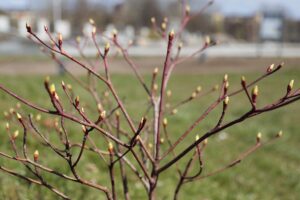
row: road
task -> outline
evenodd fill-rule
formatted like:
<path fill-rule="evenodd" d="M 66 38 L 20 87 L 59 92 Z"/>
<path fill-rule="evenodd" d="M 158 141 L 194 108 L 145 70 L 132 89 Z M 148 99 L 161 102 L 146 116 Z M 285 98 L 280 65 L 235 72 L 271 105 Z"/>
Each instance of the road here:
<path fill-rule="evenodd" d="M 224 43 L 213 47 L 207 50 L 205 54 L 208 57 L 228 57 L 251 58 L 255 58 L 260 57 L 267 58 L 274 57 L 293 58 L 300 57 L 300 44 L 284 43 L 285 44 L 277 43 L 265 43 L 261 44 L 251 43 Z M 35 55 L 39 53 L 39 49 L 36 45 L 29 41 L 22 39 L 13 39 L 15 40 L 3 41 L 0 42 L 0 55 Z M 166 47 L 164 43 L 158 42 L 144 46 L 132 46 L 129 50 L 130 55 L 137 57 L 158 57 L 162 56 L 165 52 Z M 183 47 L 181 54 L 183 56 L 187 56 L 198 50 L 201 47 L 199 43 L 199 46 L 195 45 Z M 68 45 L 68 43 L 64 43 L 64 49 L 68 52 L 75 56 L 78 56 L 78 51 L 72 45 Z M 97 51 L 93 45 L 88 45 L 84 51 L 87 56 L 94 56 Z"/>
<path fill-rule="evenodd" d="M 255 72 L 263 71 L 272 63 L 278 64 L 284 61 L 285 65 L 285 68 L 296 68 L 300 69 L 300 58 L 229 58 L 223 57 L 225 58 L 208 58 L 204 60 L 194 59 L 185 62 L 179 65 L 175 69 L 174 73 L 197 73 L 201 74 L 214 73 L 232 73 Z M 30 75 L 32 74 L 49 75 L 58 73 L 58 66 L 51 60 L 49 59 L 33 58 L 13 57 L 0 60 L 0 75 Z M 164 61 L 164 57 L 148 57 L 142 58 L 136 57 L 132 59 L 138 67 L 138 70 L 142 73 L 151 73 L 155 67 L 159 67 L 161 71 Z M 109 60 L 109 70 L 114 73 L 132 73 L 132 71 L 126 62 L 120 57 L 116 58 L 111 57 Z M 84 74 L 86 72 L 80 66 L 64 59 L 65 66 L 76 75 Z M 103 71 L 103 63 L 98 62 L 97 67 Z"/>

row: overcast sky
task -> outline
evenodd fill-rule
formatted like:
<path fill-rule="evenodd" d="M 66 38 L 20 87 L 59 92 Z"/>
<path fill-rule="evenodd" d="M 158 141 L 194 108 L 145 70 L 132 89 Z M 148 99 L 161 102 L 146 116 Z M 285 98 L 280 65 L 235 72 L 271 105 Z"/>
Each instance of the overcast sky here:
<path fill-rule="evenodd" d="M 263 7 L 268 7 L 270 8 L 279 6 L 280 7 L 284 8 L 289 15 L 294 18 L 300 19 L 300 0 L 215 0 L 217 6 L 218 4 L 220 9 L 222 13 L 229 14 L 235 14 L 248 15 L 253 13 L 258 10 L 259 10 Z"/>
<path fill-rule="evenodd" d="M 255 11 L 259 10 L 263 7 L 278 6 L 283 7 L 290 16 L 294 18 L 300 19 L 300 0 L 215 0 L 215 3 L 222 13 L 229 15 L 252 15 Z M 0 8 L 5 9 L 17 8 L 15 9 L 25 8 L 29 6 L 29 2 L 36 2 L 35 5 L 41 2 L 41 0 L 0 0 Z M 114 4 L 123 0 L 88 0 L 95 2 L 106 2 L 106 4 Z M 206 1 L 204 0 L 198 0 L 201 1 Z M 167 1 L 163 0 L 161 1 Z M 195 1 L 197 0 L 192 0 Z"/>

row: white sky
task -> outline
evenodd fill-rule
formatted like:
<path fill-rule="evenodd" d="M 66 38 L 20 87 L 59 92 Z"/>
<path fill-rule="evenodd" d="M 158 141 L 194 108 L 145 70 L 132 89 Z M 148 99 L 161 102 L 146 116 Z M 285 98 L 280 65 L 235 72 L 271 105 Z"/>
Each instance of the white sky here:
<path fill-rule="evenodd" d="M 300 19 L 300 0 L 215 0 L 216 6 L 217 4 L 222 13 L 226 14 L 230 14 L 247 15 L 252 14 L 256 11 L 261 9 L 263 7 L 268 7 L 272 9 L 274 7 L 278 6 L 284 8 L 289 15 L 290 16 L 294 18 Z"/>

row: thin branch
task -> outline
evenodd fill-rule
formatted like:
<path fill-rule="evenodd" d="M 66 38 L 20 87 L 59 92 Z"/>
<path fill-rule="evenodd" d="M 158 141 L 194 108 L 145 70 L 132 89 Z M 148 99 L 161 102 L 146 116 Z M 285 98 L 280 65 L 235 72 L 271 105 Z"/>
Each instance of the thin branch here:
<path fill-rule="evenodd" d="M 43 186 L 47 188 L 62 198 L 68 200 L 70 200 L 70 198 L 58 190 L 49 185 L 37 180 L 30 178 L 29 178 L 18 173 L 14 171 L 8 169 L 4 167 L 0 166 L 0 170 L 1 170 L 7 173 L 20 178 L 26 180 L 28 182 Z"/>

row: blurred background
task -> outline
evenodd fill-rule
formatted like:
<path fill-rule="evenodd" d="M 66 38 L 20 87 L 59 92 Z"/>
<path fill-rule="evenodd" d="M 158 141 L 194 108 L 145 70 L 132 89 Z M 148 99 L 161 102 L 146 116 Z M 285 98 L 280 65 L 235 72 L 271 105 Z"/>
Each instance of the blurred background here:
<path fill-rule="evenodd" d="M 40 37 L 46 40 L 47 36 L 44 32 L 44 25 L 48 26 L 53 33 L 61 32 L 65 39 L 73 40 L 80 35 L 90 36 L 92 28 L 88 21 L 92 17 L 100 31 L 110 34 L 115 27 L 119 33 L 119 37 L 124 43 L 133 40 L 134 45 L 130 53 L 135 56 L 160 56 L 162 52 L 158 51 L 164 43 L 148 28 L 151 27 L 150 17 L 155 16 L 159 25 L 166 16 L 170 22 L 169 29 L 178 27 L 180 22 L 180 5 L 177 0 L 59 0 L 46 0 L 42 2 L 38 0 L 13 0 L 0 2 L 0 53 L 8 55 L 35 55 L 39 51 L 33 44 L 28 42 L 25 26 L 26 21 L 30 24 Z M 206 12 L 192 20 L 183 35 L 182 39 L 186 47 L 182 54 L 188 54 L 200 45 L 203 37 L 209 35 L 221 43 L 220 45 L 207 52 L 207 56 L 232 57 L 300 57 L 300 13 L 297 8 L 300 2 L 299 0 L 282 1 L 278 0 L 254 0 L 250 1 L 234 0 L 215 0 L 214 4 Z M 201 0 L 190 0 L 191 13 L 199 11 L 207 1 Z M 87 54 L 94 55 L 96 51 L 87 47 Z M 72 46 L 64 46 L 72 52 Z M 23 51 L 24 47 L 28 50 Z"/>
<path fill-rule="evenodd" d="M 86 81 L 86 70 L 58 55 L 63 67 L 54 62 L 49 55 L 44 54 L 36 43 L 28 39 L 25 26 L 26 22 L 30 24 L 34 32 L 45 41 L 50 42 L 44 31 L 44 25 L 48 26 L 55 37 L 59 31 L 64 37 L 63 49 L 72 55 L 80 57 L 80 53 L 76 47 L 76 41 L 80 35 L 84 48 L 84 53 L 88 59 L 79 59 L 86 64 L 93 64 L 103 71 L 103 64 L 96 59 L 96 49 L 91 40 L 92 25 L 88 22 L 91 17 L 94 21 L 98 32 L 109 36 L 117 28 L 119 41 L 126 46 L 130 43 L 129 54 L 144 78 L 147 84 L 151 85 L 151 74 L 156 66 L 161 74 L 166 52 L 166 41 L 154 33 L 151 27 L 151 17 L 155 16 L 158 27 L 163 21 L 168 21 L 167 31 L 177 30 L 180 23 L 180 0 L 5 0 L 0 0 L 0 83 L 11 89 L 19 95 L 41 105 L 51 108 L 51 103 L 47 98 L 43 86 L 44 75 L 51 75 L 51 82 L 56 83 L 58 89 L 62 80 L 73 85 L 74 92 L 80 96 L 82 105 L 93 105 L 93 100 L 83 88 L 67 74 L 62 76 L 64 66 L 74 75 L 79 75 L 80 80 Z M 168 86 L 174 92 L 170 103 L 174 105 L 192 94 L 199 84 L 205 93 L 213 86 L 222 82 L 225 72 L 230 76 L 230 91 L 240 88 L 240 77 L 245 75 L 250 82 L 265 73 L 268 66 L 285 62 L 284 68 L 269 79 L 260 82 L 259 107 L 272 102 L 284 95 L 289 81 L 295 79 L 295 88 L 299 88 L 300 66 L 300 0 L 215 0 L 213 5 L 204 13 L 194 18 L 183 33 L 181 40 L 183 44 L 181 54 L 186 57 L 201 48 L 207 34 L 219 43 L 195 59 L 191 59 L 177 66 Z M 228 199 L 237 200 L 298 200 L 300 196 L 300 151 L 299 116 L 300 110 L 299 101 L 292 105 L 246 122 L 223 132 L 217 137 L 212 138 L 205 153 L 207 169 L 206 173 L 223 166 L 254 144 L 257 132 L 262 131 L 264 141 L 274 136 L 282 128 L 285 136 L 281 140 L 258 151 L 235 168 L 212 178 L 186 186 L 182 193 L 182 197 L 220 200 Z M 113 74 L 113 81 L 129 112 L 138 122 L 143 115 L 144 110 L 136 108 L 145 106 L 146 95 L 133 75 L 132 70 L 112 45 L 109 55 L 109 69 Z M 56 199 L 47 189 L 40 189 L 0 172 L 0 199 Z M 184 129 L 218 97 L 217 93 L 209 94 L 204 98 L 196 99 L 190 106 L 182 107 L 178 114 L 168 119 L 173 128 L 171 131 L 174 142 Z M 3 92 L 0 92 L 0 117 L 0 151 L 12 153 L 5 129 L 6 116 L 17 110 L 26 115 L 35 111 L 24 106 L 20 108 L 18 103 Z M 72 195 L 72 199 L 99 199 L 99 192 L 54 179 L 49 179 L 62 190 Z M 87 156 L 80 169 L 83 177 L 87 177 L 96 182 L 107 181 L 97 159 Z M 229 120 L 247 111 L 248 100 L 241 95 L 231 99 Z M 172 190 L 177 177 L 170 173 L 158 184 L 166 186 L 159 191 L 161 199 L 171 199 L 169 191 Z M 61 162 L 45 148 L 40 148 L 40 154 L 48 157 L 41 162 L 61 170 Z M 49 130 L 51 137 L 57 138 L 53 129 L 54 119 L 44 115 L 41 121 L 41 130 Z M 216 111 L 194 131 L 203 132 L 213 126 L 220 111 Z M 209 0 L 186 0 L 190 5 L 192 13 L 197 13 Z M 140 185 L 132 184 L 130 191 L 135 199 L 146 199 Z M 26 173 L 22 166 L 0 158 L 0 164 Z M 70 123 L 69 128 L 74 141 L 82 141 L 78 129 Z M 34 152 L 38 140 L 33 137 L 29 147 L 29 152 Z M 105 88 L 100 82 L 97 86 L 100 95 L 105 94 Z M 106 41 L 99 37 L 99 44 L 102 49 Z M 12 123 L 12 130 L 19 128 Z M 135 183 L 135 179 L 131 178 L 131 183 Z M 193 134 L 189 141 L 194 141 Z M 97 140 L 100 146 L 104 143 Z"/>

